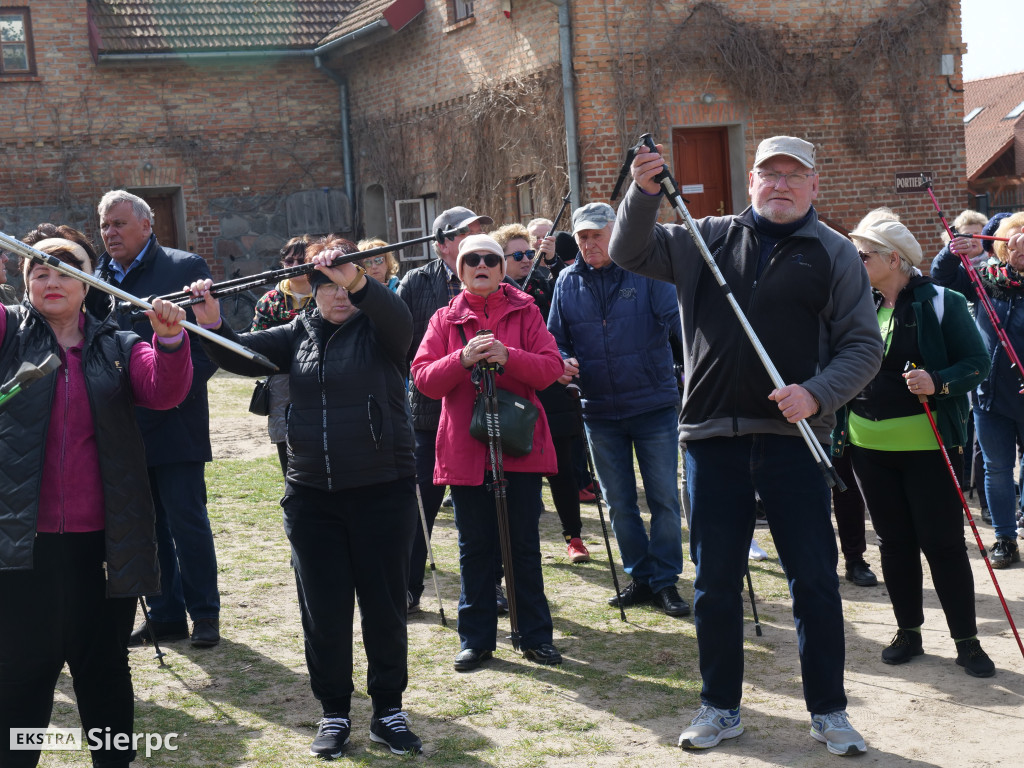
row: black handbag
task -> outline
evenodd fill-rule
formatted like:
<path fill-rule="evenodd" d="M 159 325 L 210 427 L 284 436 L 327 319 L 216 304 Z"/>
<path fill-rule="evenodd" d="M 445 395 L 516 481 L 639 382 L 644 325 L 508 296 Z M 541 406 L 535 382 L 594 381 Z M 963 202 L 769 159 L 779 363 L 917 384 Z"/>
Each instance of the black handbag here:
<path fill-rule="evenodd" d="M 532 451 L 534 430 L 539 414 L 537 407 L 529 400 L 506 390 L 498 388 L 495 383 L 495 391 L 498 409 L 499 430 L 502 453 L 514 457 L 526 456 Z M 477 393 L 474 403 L 469 432 L 472 437 L 485 444 L 489 444 L 487 424 L 487 404 L 485 395 L 477 383 Z M 468 341 L 460 324 L 458 330 L 464 345 Z"/>
<path fill-rule="evenodd" d="M 532 402 L 507 390 L 496 388 L 498 405 L 499 427 L 502 453 L 514 457 L 525 456 L 532 451 L 535 425 L 540 412 Z M 480 391 L 476 397 L 469 431 L 471 436 L 484 443 L 488 443 L 486 395 Z"/>
<path fill-rule="evenodd" d="M 248 411 L 256 415 L 265 416 L 269 416 L 270 412 L 270 387 L 268 378 L 256 379 L 254 390 L 251 397 Z"/>

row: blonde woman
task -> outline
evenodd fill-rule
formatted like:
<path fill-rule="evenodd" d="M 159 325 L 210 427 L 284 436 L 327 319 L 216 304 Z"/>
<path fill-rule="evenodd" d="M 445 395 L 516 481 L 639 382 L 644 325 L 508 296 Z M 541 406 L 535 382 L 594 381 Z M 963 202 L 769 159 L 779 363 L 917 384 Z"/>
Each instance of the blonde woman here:
<path fill-rule="evenodd" d="M 364 259 L 360 262 L 368 276 L 387 286 L 391 291 L 397 291 L 400 280 L 398 276 L 399 264 L 392 252 Z M 389 244 L 378 238 L 360 240 L 357 246 L 359 252 L 386 246 Z"/>

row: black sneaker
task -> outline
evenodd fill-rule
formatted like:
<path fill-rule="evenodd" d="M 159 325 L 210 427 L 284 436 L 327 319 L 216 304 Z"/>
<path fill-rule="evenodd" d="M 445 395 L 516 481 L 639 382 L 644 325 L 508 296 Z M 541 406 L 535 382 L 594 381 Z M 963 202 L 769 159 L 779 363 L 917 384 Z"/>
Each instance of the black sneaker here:
<path fill-rule="evenodd" d="M 608 599 L 609 606 L 620 606 L 627 607 L 640 604 L 646 604 L 651 602 L 654 598 L 654 594 L 648 585 L 635 581 L 631 581 L 619 594 Z"/>
<path fill-rule="evenodd" d="M 681 617 L 689 615 L 691 611 L 690 607 L 679 594 L 677 589 L 673 584 L 658 591 L 654 597 L 654 605 L 670 617 Z"/>
<path fill-rule="evenodd" d="M 524 649 L 523 653 L 523 657 L 534 662 L 545 665 L 557 665 L 562 663 L 562 656 L 552 644 L 548 643 L 544 643 L 532 649 Z"/>
<path fill-rule="evenodd" d="M 845 577 L 847 581 L 851 582 L 858 586 L 865 587 L 876 586 L 878 582 L 876 575 L 872 572 L 868 564 L 862 559 L 858 561 L 847 561 Z"/>
<path fill-rule="evenodd" d="M 989 525 L 992 525 L 992 519 L 990 511 L 987 507 L 981 507 L 980 514 L 981 520 Z"/>
<path fill-rule="evenodd" d="M 407 591 L 407 615 L 417 613 L 421 611 L 420 598 L 412 594 L 411 591 Z"/>
<path fill-rule="evenodd" d="M 1006 538 L 997 538 L 995 543 L 991 548 L 989 552 L 989 557 L 990 563 L 993 568 L 1004 568 L 1008 567 L 1012 564 L 1020 561 L 1020 556 L 1018 546 L 1016 541 Z"/>
<path fill-rule="evenodd" d="M 310 754 L 325 760 L 332 760 L 340 756 L 349 740 L 350 732 L 350 719 L 346 717 L 323 717 L 318 724 L 318 732 L 310 747 Z"/>
<path fill-rule="evenodd" d="M 215 646 L 220 642 L 221 636 L 219 632 L 219 619 L 215 618 L 210 618 L 206 619 L 195 619 L 193 626 L 193 630 L 190 637 L 191 645 L 197 648 L 209 648 Z"/>
<path fill-rule="evenodd" d="M 963 667 L 968 675 L 975 677 L 990 677 L 995 675 L 995 669 L 994 664 L 982 648 L 977 637 L 956 642 L 957 653 L 956 664 Z"/>
<path fill-rule="evenodd" d="M 882 661 L 887 664 L 896 665 L 905 663 L 911 660 L 914 656 L 923 655 L 923 645 L 921 633 L 910 630 L 898 629 L 889 646 L 882 651 Z"/>
<path fill-rule="evenodd" d="M 166 642 L 182 640 L 189 638 L 189 634 L 187 621 L 183 620 L 175 622 L 162 622 L 146 619 L 131 633 L 128 643 L 128 647 L 136 647 L 151 643 L 152 639 L 150 632 L 150 625 L 155 635 L 157 642 Z"/>
<path fill-rule="evenodd" d="M 408 715 L 398 707 L 385 709 L 372 717 L 370 728 L 370 739 L 374 742 L 387 745 L 392 753 L 400 755 L 408 753 L 419 753 L 422 748 L 422 741 L 408 727 Z"/>

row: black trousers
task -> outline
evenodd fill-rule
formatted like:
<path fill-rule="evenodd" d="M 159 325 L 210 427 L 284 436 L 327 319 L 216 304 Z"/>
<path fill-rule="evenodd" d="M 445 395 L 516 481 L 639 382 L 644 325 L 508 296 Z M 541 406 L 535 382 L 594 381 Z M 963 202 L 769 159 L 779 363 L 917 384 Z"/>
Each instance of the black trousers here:
<path fill-rule="evenodd" d="M 66 662 L 69 666 L 86 744 L 90 730 L 129 735 L 133 734 L 134 700 L 127 645 L 136 611 L 136 598 L 106 598 L 104 532 L 38 534 L 34 545 L 34 567 L 30 570 L 0 572 L 0 765 L 7 768 L 37 765 L 40 752 L 9 750 L 9 728 L 46 728 L 50 722 L 56 682 Z M 127 766 L 135 756 L 135 750 L 92 750 L 91 755 L 95 766 Z M 71 723 L 54 723 L 60 727 L 76 727 Z"/>
<path fill-rule="evenodd" d="M 368 663 L 367 686 L 375 712 L 402 705 L 402 696 L 407 684 L 407 662 L 406 593 L 412 540 L 418 524 L 414 476 L 399 481 L 328 492 L 287 483 L 283 503 L 285 531 L 290 541 L 305 643 L 305 654 L 313 695 L 320 701 L 325 715 L 348 715 L 353 688 L 352 629 L 356 599 L 360 608 L 363 643 Z"/>
<path fill-rule="evenodd" d="M 847 491 L 840 491 L 834 486 L 831 492 L 833 507 L 842 553 L 847 563 L 856 563 L 863 559 L 866 549 L 865 503 L 855 478 L 849 451 L 844 451 L 842 456 L 832 458 L 832 463 L 838 475 L 847 487 Z"/>
<path fill-rule="evenodd" d="M 548 476 L 553 502 L 560 520 L 563 536 L 567 542 L 572 538 L 580 537 L 582 526 L 578 483 L 573 464 L 573 443 L 579 436 L 552 437 L 555 450 L 558 470 L 555 475 Z"/>
<path fill-rule="evenodd" d="M 891 600 L 898 627 L 908 629 L 920 627 L 924 621 L 921 552 L 928 561 L 935 590 L 943 609 L 952 639 L 961 640 L 977 634 L 974 583 L 964 537 L 963 509 L 940 451 L 879 451 L 850 446 L 850 452 L 854 470 L 877 535 L 885 584 Z M 956 472 L 963 456 L 958 450 L 949 453 Z"/>

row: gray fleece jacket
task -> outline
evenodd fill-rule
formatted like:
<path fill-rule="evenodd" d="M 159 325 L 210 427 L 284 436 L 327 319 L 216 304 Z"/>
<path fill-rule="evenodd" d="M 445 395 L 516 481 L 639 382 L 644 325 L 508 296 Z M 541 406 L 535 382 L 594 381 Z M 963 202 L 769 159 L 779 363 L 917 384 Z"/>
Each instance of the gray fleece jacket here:
<path fill-rule="evenodd" d="M 802 384 L 822 406 L 808 424 L 822 444 L 829 445 L 835 410 L 858 394 L 879 369 L 882 357 L 882 341 L 872 303 L 868 277 L 851 242 L 811 216 L 796 232 L 778 242 L 760 276 L 756 277 L 760 243 L 750 207 L 739 215 L 701 219 L 695 223 L 738 303 L 784 382 Z M 610 244 L 610 257 L 624 269 L 675 284 L 680 307 L 685 355 L 685 392 L 679 432 L 684 440 L 762 433 L 799 435 L 797 426 L 788 423 L 768 396 L 775 386 L 685 226 L 656 224 L 662 196 L 649 196 L 632 183 L 618 213 Z"/>

